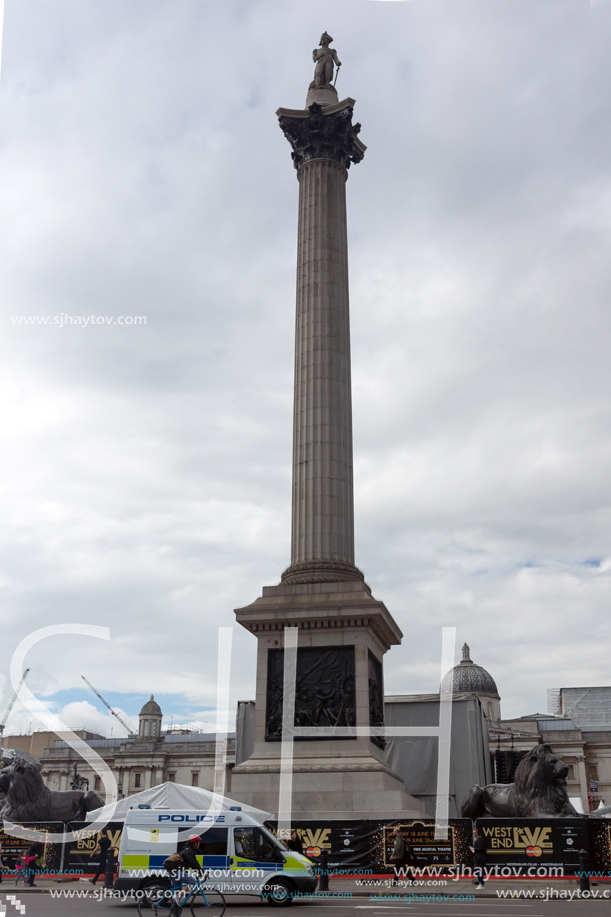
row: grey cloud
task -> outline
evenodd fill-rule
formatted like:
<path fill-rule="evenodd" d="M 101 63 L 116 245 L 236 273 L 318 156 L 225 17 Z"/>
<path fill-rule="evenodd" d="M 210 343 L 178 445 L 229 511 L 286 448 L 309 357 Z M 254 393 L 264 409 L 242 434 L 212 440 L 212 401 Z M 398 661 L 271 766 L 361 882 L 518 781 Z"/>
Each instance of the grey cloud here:
<path fill-rule="evenodd" d="M 507 714 L 544 707 L 546 686 L 606 681 L 609 533 L 609 251 L 611 221 L 609 7 L 577 3 L 374 2 L 132 3 L 63 1 L 52 6 L 38 2 L 7 8 L 0 106 L 0 174 L 8 209 L 0 237 L 6 256 L 2 357 L 4 455 L 2 476 L 3 663 L 29 629 L 74 618 L 111 626 L 114 643 L 71 660 L 72 643 L 35 658 L 39 686 L 58 689 L 77 685 L 83 663 L 102 690 L 111 670 L 125 691 L 184 692 L 196 706 L 214 705 L 217 626 L 233 623 L 232 608 L 248 603 L 288 565 L 292 354 L 297 181 L 273 112 L 279 106 L 302 106 L 311 73 L 310 52 L 323 28 L 333 34 L 343 62 L 337 89 L 354 98 L 368 153 L 348 181 L 354 368 L 357 560 L 406 633 L 404 645 L 386 656 L 388 692 L 436 689 L 441 624 L 454 624 L 498 682 Z M 11 314 L 147 315 L 146 327 L 36 328 L 10 325 Z M 254 640 L 235 630 L 235 699 L 254 692 Z"/>

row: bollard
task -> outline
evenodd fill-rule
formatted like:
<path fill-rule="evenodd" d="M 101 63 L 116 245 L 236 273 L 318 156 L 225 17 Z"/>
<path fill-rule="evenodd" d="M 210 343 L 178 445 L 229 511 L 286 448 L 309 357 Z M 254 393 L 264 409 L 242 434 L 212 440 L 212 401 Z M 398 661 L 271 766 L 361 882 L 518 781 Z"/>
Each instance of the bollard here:
<path fill-rule="evenodd" d="M 106 888 L 113 888 L 114 886 L 115 864 L 116 866 L 115 851 L 112 847 L 108 851 L 106 863 L 104 886 Z"/>
<path fill-rule="evenodd" d="M 579 850 L 579 865 L 580 869 L 579 886 L 581 892 L 586 891 L 590 891 L 590 882 L 589 875 L 587 875 L 588 867 L 588 852 L 583 848 Z"/>
<path fill-rule="evenodd" d="M 328 857 L 327 851 L 322 850 L 319 857 L 320 867 L 318 887 L 318 891 L 329 891 Z"/>

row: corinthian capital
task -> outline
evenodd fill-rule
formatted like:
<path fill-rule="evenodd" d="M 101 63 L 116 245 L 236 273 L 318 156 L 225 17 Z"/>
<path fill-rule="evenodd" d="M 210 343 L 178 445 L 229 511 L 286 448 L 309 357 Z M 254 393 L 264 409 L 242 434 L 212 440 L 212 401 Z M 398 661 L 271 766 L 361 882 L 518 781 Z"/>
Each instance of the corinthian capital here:
<path fill-rule="evenodd" d="M 366 146 L 357 138 L 362 126 L 358 123 L 352 124 L 353 100 L 349 99 L 343 103 L 325 108 L 314 102 L 306 111 L 296 111 L 281 109 L 277 112 L 281 129 L 292 147 L 292 157 L 294 165 L 297 170 L 306 162 L 316 159 L 328 159 L 337 162 L 348 169 L 352 163 L 358 163 L 363 159 Z"/>

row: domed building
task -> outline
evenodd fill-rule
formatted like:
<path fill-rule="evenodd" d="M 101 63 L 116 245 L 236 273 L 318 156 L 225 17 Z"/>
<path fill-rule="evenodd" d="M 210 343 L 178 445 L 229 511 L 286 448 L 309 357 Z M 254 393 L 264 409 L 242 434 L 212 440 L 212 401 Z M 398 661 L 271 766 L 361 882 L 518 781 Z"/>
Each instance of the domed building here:
<path fill-rule="evenodd" d="M 139 721 L 138 740 L 147 741 L 154 741 L 159 739 L 161 735 L 161 728 L 163 715 L 161 709 L 154 699 L 154 695 L 152 693 L 149 701 L 144 704 L 139 714 Z"/>
<path fill-rule="evenodd" d="M 500 720 L 500 698 L 496 684 L 489 672 L 471 660 L 469 646 L 465 643 L 462 649 L 462 660 L 444 676 L 441 686 L 441 691 L 446 692 L 451 688 L 453 693 L 475 693 L 478 697 L 487 720 L 495 723 Z"/>

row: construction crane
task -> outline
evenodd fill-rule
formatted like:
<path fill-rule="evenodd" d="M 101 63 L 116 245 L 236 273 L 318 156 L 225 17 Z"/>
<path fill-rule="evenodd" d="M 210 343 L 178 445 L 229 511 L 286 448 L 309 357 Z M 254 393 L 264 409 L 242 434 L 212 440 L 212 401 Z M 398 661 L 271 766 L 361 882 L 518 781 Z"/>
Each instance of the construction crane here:
<path fill-rule="evenodd" d="M 5 725 L 16 701 L 30 669 L 28 667 L 24 672 L 17 688 L 12 696 L 2 719 L 0 722 L 0 743 L 3 736 Z"/>
<path fill-rule="evenodd" d="M 111 713 L 127 731 L 129 735 L 134 733 L 133 726 L 129 724 L 126 720 L 122 718 L 120 714 L 113 708 L 109 704 L 87 679 L 83 675 L 82 678 L 91 690 L 108 709 Z"/>

